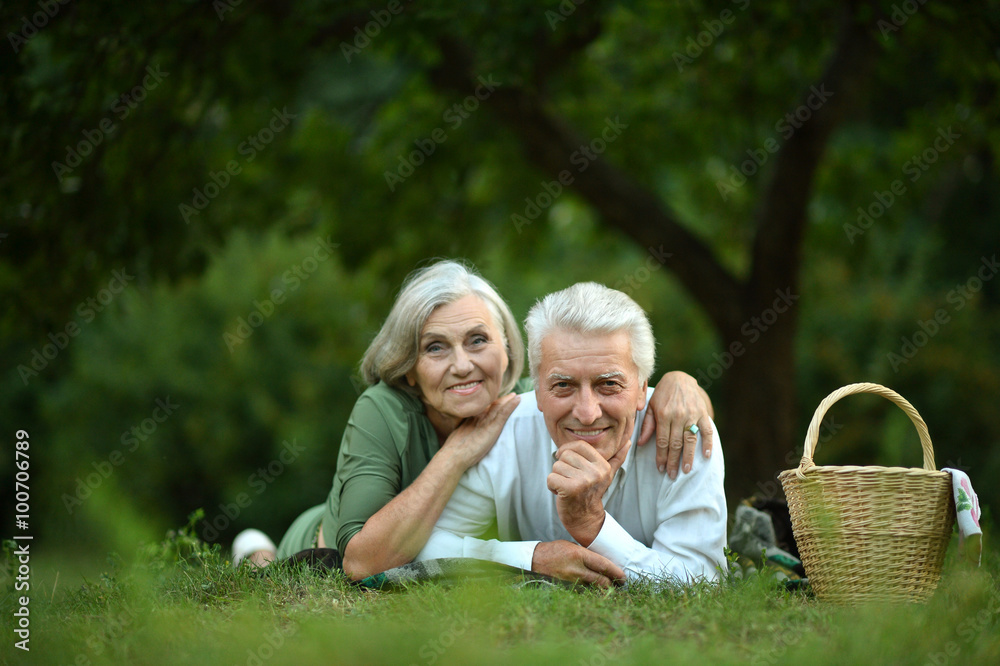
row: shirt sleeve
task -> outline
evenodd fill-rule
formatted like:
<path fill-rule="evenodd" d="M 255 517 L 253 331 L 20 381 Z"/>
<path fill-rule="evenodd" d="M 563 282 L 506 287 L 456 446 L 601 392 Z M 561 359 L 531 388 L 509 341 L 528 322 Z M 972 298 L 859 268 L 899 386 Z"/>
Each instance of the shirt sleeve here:
<path fill-rule="evenodd" d="M 462 476 L 456 489 L 437 522 L 425 546 L 417 556 L 415 561 L 449 557 L 464 557 L 492 561 L 530 571 L 534 551 L 539 541 L 499 541 L 495 539 L 486 540 L 475 538 L 488 528 L 497 514 L 492 485 L 488 474 L 481 464 L 471 468 Z"/>
<path fill-rule="evenodd" d="M 401 492 L 401 466 L 394 434 L 373 400 L 363 396 L 358 402 L 345 430 L 336 474 L 341 478 L 337 530 L 333 538 L 340 553 L 345 553 L 348 541 L 362 529 L 366 521 Z"/>
<path fill-rule="evenodd" d="M 697 456 L 691 472 L 679 475 L 673 482 L 665 474 L 661 476 L 656 512 L 657 526 L 651 547 L 635 539 L 607 512 L 601 531 L 588 548 L 607 558 L 625 570 L 629 580 L 652 576 L 683 584 L 702 579 L 717 580 L 726 567 L 724 548 L 726 543 L 727 513 L 724 489 L 724 465 L 721 443 L 716 429 L 712 457 L 707 461 Z"/>

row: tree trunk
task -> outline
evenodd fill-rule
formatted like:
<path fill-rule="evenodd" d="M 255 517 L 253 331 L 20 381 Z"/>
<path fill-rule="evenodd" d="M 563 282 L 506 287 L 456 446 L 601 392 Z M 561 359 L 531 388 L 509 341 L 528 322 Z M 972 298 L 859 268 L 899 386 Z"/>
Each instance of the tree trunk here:
<path fill-rule="evenodd" d="M 794 340 L 797 327 L 797 300 L 784 312 L 777 312 L 787 304 L 775 295 L 778 300 L 777 308 L 773 300 L 763 308 L 748 313 L 740 331 L 731 332 L 727 340 L 732 341 L 722 355 L 723 362 L 732 354 L 732 365 L 717 378 L 724 409 L 720 411 L 718 424 L 726 458 L 727 477 L 726 482 L 727 494 L 731 503 L 754 494 L 765 496 L 781 496 L 782 492 L 776 477 L 777 472 L 796 466 L 800 457 L 800 446 L 796 438 L 796 409 Z"/>
<path fill-rule="evenodd" d="M 719 411 L 720 433 L 727 459 L 727 492 L 732 500 L 752 494 L 779 495 L 776 473 L 797 465 L 794 343 L 798 318 L 799 272 L 808 205 L 815 174 L 829 138 L 860 98 L 876 48 L 871 32 L 872 20 L 850 2 L 845 10 L 837 43 L 821 79 L 801 96 L 801 104 L 811 100 L 812 117 L 787 138 L 775 158 L 774 172 L 761 198 L 748 278 L 741 282 L 721 265 L 711 248 L 688 229 L 666 203 L 609 160 L 597 159 L 574 179 L 571 188 L 591 204 L 609 226 L 618 229 L 658 256 L 702 307 L 724 343 L 722 358 L 733 357 L 709 381 L 717 380 L 723 396 Z M 551 113 L 537 87 L 510 86 L 495 92 L 490 106 L 519 139 L 529 160 L 552 180 L 570 163 L 570 156 L 583 141 L 579 133 Z M 432 70 L 430 78 L 437 87 L 460 91 L 475 89 L 475 54 L 469 46 L 448 38 L 438 39 L 443 63 Z M 576 41 L 566 43 L 556 61 L 565 62 L 601 31 L 595 27 Z M 813 98 L 819 86 L 825 101 L 818 106 Z M 734 343 L 742 346 L 740 353 L 733 352 Z"/>

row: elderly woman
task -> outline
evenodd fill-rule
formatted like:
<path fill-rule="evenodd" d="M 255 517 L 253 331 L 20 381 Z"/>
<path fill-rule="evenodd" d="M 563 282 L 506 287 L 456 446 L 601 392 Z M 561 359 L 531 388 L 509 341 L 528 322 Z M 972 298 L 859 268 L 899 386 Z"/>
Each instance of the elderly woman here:
<path fill-rule="evenodd" d="M 361 371 L 370 387 L 357 399 L 341 443 L 333 486 L 326 503 L 307 510 L 295 520 L 277 548 L 261 533 L 252 529 L 238 535 L 233 548 L 236 562 L 247 556 L 258 565 L 311 548 L 334 548 L 341 554 L 343 571 L 355 580 L 410 562 L 423 546 L 462 474 L 488 452 L 520 398 L 512 393 L 524 366 L 524 347 L 516 320 L 492 286 L 474 271 L 454 261 L 441 261 L 413 273 L 407 280 L 382 327 L 363 356 Z M 685 373 L 671 373 L 659 383 L 650 404 L 660 424 L 643 423 L 641 443 L 657 428 L 658 464 L 662 471 L 669 462 L 675 475 L 680 451 L 681 433 L 687 423 L 708 426 L 712 408 L 707 397 Z M 693 455 L 693 443 L 686 453 L 685 471 Z"/>

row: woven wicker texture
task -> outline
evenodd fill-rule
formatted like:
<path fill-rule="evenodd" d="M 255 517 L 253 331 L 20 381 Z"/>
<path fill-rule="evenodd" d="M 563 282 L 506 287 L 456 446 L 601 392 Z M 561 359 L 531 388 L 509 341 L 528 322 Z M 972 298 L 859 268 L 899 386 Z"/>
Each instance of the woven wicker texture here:
<path fill-rule="evenodd" d="M 798 467 L 779 474 L 788 501 L 793 531 L 806 573 L 818 599 L 849 606 L 870 602 L 917 602 L 926 600 L 937 586 L 955 518 L 950 474 L 936 470 L 933 448 L 925 422 L 913 406 L 893 390 L 871 382 L 848 385 L 831 393 L 816 409 L 805 438 L 803 456 Z M 813 461 L 820 426 L 828 409 L 842 397 L 859 393 L 872 393 L 883 396 L 901 408 L 915 425 L 923 448 L 923 469 L 873 466 L 816 466 Z"/>

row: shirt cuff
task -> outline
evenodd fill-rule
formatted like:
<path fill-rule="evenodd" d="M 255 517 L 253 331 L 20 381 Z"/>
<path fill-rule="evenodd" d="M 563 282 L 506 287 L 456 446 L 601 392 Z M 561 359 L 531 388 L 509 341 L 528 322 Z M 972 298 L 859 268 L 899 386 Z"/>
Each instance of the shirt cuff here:
<path fill-rule="evenodd" d="M 497 562 L 528 571 L 531 570 L 534 549 L 541 541 L 523 541 L 505 542 L 494 540 L 486 541 L 469 537 L 465 537 L 463 547 L 463 556 Z"/>
<path fill-rule="evenodd" d="M 635 540 L 609 513 L 605 511 L 605 519 L 600 531 L 588 549 L 608 559 L 625 570 L 634 559 Z"/>

